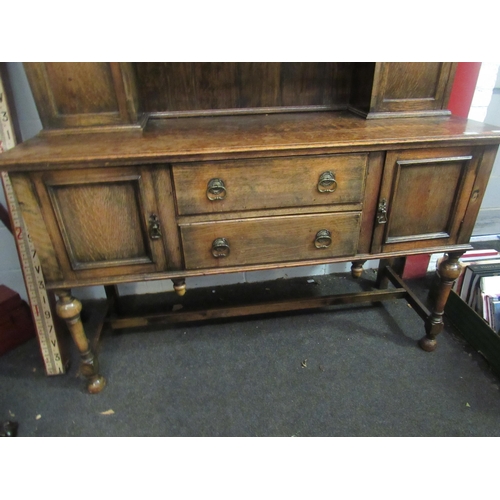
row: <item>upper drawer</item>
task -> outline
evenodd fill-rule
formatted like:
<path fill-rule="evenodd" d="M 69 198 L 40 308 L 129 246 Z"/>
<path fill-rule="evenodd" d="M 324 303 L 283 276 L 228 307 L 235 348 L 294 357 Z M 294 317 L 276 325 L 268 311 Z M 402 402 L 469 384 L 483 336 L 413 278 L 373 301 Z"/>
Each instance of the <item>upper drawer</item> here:
<path fill-rule="evenodd" d="M 319 205 L 360 203 L 362 198 L 367 160 L 368 154 L 308 156 L 266 159 L 256 159 L 193 163 L 186 165 L 173 165 L 173 171 L 178 211 L 179 215 L 187 215 L 220 212 Z"/>

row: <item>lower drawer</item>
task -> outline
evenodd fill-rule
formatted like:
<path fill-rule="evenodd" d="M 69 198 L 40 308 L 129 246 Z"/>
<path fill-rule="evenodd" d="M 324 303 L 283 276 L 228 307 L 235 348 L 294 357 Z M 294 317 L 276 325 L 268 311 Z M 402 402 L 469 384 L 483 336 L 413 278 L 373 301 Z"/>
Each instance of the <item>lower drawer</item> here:
<path fill-rule="evenodd" d="M 356 255 L 361 215 L 360 211 L 344 213 L 274 217 L 214 222 L 195 223 L 180 226 L 186 269 L 196 269 L 319 259 Z"/>

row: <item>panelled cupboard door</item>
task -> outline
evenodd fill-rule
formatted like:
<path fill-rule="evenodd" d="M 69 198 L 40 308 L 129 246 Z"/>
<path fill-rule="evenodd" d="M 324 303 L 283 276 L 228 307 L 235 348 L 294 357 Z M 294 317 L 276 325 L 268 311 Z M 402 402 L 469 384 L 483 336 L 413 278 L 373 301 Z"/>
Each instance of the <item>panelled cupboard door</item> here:
<path fill-rule="evenodd" d="M 449 62 L 419 62 L 401 63 L 377 63 L 376 73 L 374 78 L 373 103 L 372 111 L 381 112 L 409 112 L 439 110 L 445 108 L 448 99 L 457 65 Z"/>
<path fill-rule="evenodd" d="M 59 261 L 66 279 L 100 277 L 162 271 L 167 267 L 163 236 L 158 216 L 158 208 L 150 171 L 142 167 L 101 169 L 81 169 L 36 173 L 34 180 L 44 216 Z"/>
<path fill-rule="evenodd" d="M 392 151 L 387 153 L 377 211 L 372 252 L 387 252 L 426 248 L 464 243 L 458 239 L 461 224 L 464 219 L 474 183 L 480 155 L 475 154 L 473 148 L 430 148 L 432 149 Z"/>

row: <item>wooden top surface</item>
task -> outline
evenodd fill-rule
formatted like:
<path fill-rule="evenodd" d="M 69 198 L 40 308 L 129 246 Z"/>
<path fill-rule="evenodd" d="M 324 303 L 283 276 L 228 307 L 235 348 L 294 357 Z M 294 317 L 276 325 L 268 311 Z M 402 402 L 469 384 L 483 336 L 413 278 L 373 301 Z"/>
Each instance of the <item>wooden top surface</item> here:
<path fill-rule="evenodd" d="M 83 162 L 87 165 L 97 166 L 228 158 L 233 157 L 254 157 L 276 155 L 376 150 L 438 145 L 500 144 L 500 128 L 452 116 L 415 118 L 398 118 L 367 120 L 347 112 L 311 112 L 307 113 L 284 113 L 280 114 L 150 119 L 144 131 L 105 132 L 101 133 L 41 134 L 0 155 L 0 169 L 8 171 L 53 168 L 76 165 Z"/>

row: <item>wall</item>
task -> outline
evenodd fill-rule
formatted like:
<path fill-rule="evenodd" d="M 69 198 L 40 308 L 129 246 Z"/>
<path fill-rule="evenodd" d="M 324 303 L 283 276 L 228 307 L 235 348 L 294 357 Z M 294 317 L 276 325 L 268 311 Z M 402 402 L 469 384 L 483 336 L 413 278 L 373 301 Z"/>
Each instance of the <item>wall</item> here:
<path fill-rule="evenodd" d="M 500 63 L 489 62 L 482 64 L 476 88 L 468 118 L 474 120 L 483 121 L 491 125 L 500 126 Z M 496 158 L 491 176 L 488 185 L 474 229 L 473 236 L 488 235 L 500 235 L 500 153 Z"/>

